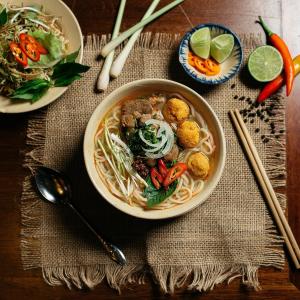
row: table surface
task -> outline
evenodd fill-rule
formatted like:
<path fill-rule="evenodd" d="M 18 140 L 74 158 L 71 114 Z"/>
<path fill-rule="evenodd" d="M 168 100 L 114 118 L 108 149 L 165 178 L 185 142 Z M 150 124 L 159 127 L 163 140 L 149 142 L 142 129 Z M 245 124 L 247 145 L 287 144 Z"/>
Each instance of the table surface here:
<path fill-rule="evenodd" d="M 65 287 L 51 287 L 44 283 L 39 269 L 26 271 L 22 270 L 20 258 L 20 202 L 21 186 L 25 173 L 22 164 L 25 148 L 25 133 L 27 121 L 31 113 L 19 115 L 0 115 L 0 215 L 0 255 L 1 259 L 0 280 L 1 299 L 117 299 L 117 294 L 104 283 L 98 286 L 92 291 L 70 291 Z M 300 0 L 294 0 L 186 0 L 181 6 L 176 8 L 153 23 L 146 27 L 145 31 L 177 33 L 183 33 L 196 24 L 207 22 L 221 23 L 238 33 L 245 32 L 257 32 L 262 29 L 255 23 L 258 15 L 262 15 L 274 30 L 281 34 L 289 45 L 293 57 L 300 52 L 300 21 L 298 16 L 300 9 Z M 224 284 L 220 285 L 210 292 L 202 294 L 185 292 L 181 290 L 176 292 L 172 299 L 294 299 L 300 299 L 300 272 L 296 271 L 287 262 L 284 270 L 280 271 L 273 269 L 261 269 L 259 274 L 262 290 L 257 292 L 244 288 L 237 279 L 229 285 Z M 300 82 L 298 78 L 292 95 L 288 98 L 287 109 L 287 168 L 288 172 L 287 187 L 289 222 L 299 243 L 300 243 L 300 228 L 299 224 L 300 208 L 300 157 L 299 153 L 300 145 L 300 117 Z M 84 34 L 99 34 L 111 32 L 118 7 L 119 0 L 66 0 L 67 5 L 72 9 L 78 19 Z M 165 299 L 153 282 L 149 281 L 143 286 L 135 285 L 130 289 L 124 291 L 120 299 Z M 128 0 L 122 25 L 123 30 L 135 24 L 141 17 L 152 0 Z M 162 0 L 159 7 L 171 2 Z"/>

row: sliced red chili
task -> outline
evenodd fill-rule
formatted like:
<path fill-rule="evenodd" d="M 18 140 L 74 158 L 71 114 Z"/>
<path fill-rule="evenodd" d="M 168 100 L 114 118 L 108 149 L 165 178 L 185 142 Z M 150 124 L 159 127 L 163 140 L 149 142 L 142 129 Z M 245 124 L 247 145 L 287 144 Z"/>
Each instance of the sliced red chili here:
<path fill-rule="evenodd" d="M 158 165 L 159 173 L 163 176 L 161 177 L 165 178 L 168 172 L 168 170 L 163 160 L 161 159 L 159 159 L 158 161 Z"/>
<path fill-rule="evenodd" d="M 160 189 L 161 185 L 162 181 L 163 183 L 163 178 L 161 174 L 159 173 L 157 169 L 153 167 L 154 168 L 151 168 L 150 172 L 151 180 L 156 189 Z"/>
<path fill-rule="evenodd" d="M 24 66 L 24 67 L 28 65 L 28 60 L 26 55 L 18 44 L 14 42 L 9 43 L 10 49 L 17 62 Z"/>
<path fill-rule="evenodd" d="M 40 58 L 40 53 L 37 49 L 36 45 L 32 43 L 31 43 L 27 40 L 21 40 L 20 38 L 20 46 L 25 53 L 31 60 L 35 62 L 39 60 Z"/>
<path fill-rule="evenodd" d="M 36 49 L 38 50 L 40 54 L 48 54 L 48 50 L 40 43 L 33 37 L 27 34 L 23 33 L 19 36 L 20 41 L 26 41 L 34 45 L 35 45 Z"/>
<path fill-rule="evenodd" d="M 167 187 L 182 175 L 187 169 L 187 165 L 184 163 L 178 162 L 180 163 L 175 164 L 168 172 L 166 176 L 166 177 L 163 182 L 163 186 L 166 188 Z"/>

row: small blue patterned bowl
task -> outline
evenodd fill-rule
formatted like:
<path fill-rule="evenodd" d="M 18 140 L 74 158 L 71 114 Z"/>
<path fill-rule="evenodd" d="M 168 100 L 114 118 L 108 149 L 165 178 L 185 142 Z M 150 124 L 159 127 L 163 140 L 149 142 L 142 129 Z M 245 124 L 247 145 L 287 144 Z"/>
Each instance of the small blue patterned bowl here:
<path fill-rule="evenodd" d="M 218 84 L 223 83 L 228 80 L 232 77 L 239 71 L 243 58 L 242 46 L 237 36 L 229 29 L 221 25 L 209 23 L 207 24 L 201 24 L 195 27 L 190 31 L 186 33 L 181 42 L 179 48 L 179 61 L 183 67 L 187 74 L 197 81 L 206 84 Z M 214 76 L 208 76 L 203 74 L 198 71 L 193 67 L 189 65 L 188 60 L 188 52 L 191 51 L 189 43 L 191 35 L 197 30 L 204 27 L 208 27 L 210 29 L 211 37 L 212 38 L 222 34 L 232 34 L 234 38 L 234 47 L 231 54 L 229 58 L 224 61 L 221 65 L 221 69 L 220 73 Z"/>

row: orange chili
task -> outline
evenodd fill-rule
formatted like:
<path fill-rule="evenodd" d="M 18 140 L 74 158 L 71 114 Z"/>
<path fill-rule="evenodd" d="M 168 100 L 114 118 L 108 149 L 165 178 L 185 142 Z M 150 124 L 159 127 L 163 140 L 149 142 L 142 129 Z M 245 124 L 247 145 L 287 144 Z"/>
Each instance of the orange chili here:
<path fill-rule="evenodd" d="M 295 73 L 292 57 L 286 44 L 279 36 L 271 31 L 267 26 L 261 17 L 262 16 L 259 16 L 259 20 L 261 25 L 267 34 L 269 38 L 270 43 L 281 53 L 283 59 L 284 65 L 284 69 L 286 80 L 286 95 L 288 96 L 290 93 L 292 89 Z"/>
<path fill-rule="evenodd" d="M 206 75 L 211 76 L 218 74 L 220 71 L 220 64 L 219 64 L 214 60 L 209 58 L 207 59 L 203 59 L 195 55 L 191 52 L 189 52 L 188 55 L 188 61 L 189 65 L 193 67 L 201 73 Z"/>
<path fill-rule="evenodd" d="M 279 76 L 272 81 L 266 84 L 260 93 L 257 99 L 257 102 L 261 103 L 262 102 L 268 98 L 277 91 L 284 85 L 285 81 L 285 79 L 283 75 L 281 73 Z M 297 76 L 300 72 L 300 54 L 293 59 L 293 61 L 295 72 L 295 76 Z"/>
<path fill-rule="evenodd" d="M 194 68 L 195 66 L 194 57 L 192 53 L 190 51 L 188 54 L 188 61 L 189 65 L 193 66 Z"/>

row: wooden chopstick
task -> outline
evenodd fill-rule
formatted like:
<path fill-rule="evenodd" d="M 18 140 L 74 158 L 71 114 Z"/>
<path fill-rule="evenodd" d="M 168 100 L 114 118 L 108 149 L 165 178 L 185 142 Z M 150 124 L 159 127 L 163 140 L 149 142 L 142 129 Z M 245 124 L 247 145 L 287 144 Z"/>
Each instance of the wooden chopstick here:
<path fill-rule="evenodd" d="M 281 208 L 275 193 L 264 168 L 260 159 L 258 153 L 245 124 L 238 110 L 232 111 L 229 112 L 232 119 L 233 124 L 240 139 L 244 148 L 245 152 L 254 171 L 256 177 L 260 185 L 266 200 L 279 230 L 285 241 L 287 248 L 296 268 L 299 269 L 300 267 L 299 261 L 300 259 L 300 250 L 287 221 Z"/>

